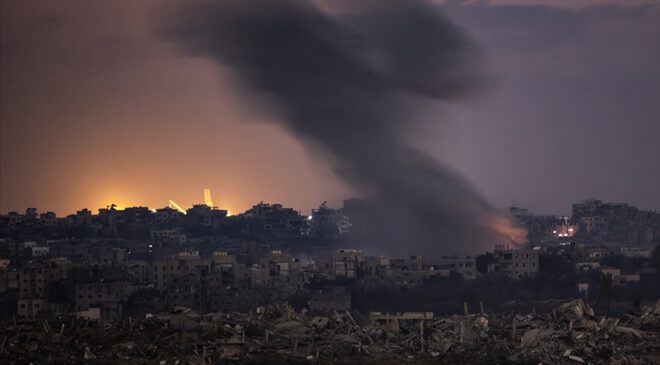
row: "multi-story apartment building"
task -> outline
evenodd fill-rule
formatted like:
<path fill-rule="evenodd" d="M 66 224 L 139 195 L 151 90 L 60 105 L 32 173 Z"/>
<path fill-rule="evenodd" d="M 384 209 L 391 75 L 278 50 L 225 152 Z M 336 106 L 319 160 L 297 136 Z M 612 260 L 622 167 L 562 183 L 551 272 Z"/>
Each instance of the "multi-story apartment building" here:
<path fill-rule="evenodd" d="M 332 256 L 331 269 L 332 273 L 335 278 L 343 277 L 344 278 L 354 278 L 359 276 L 366 267 L 365 262 L 365 258 L 363 255 L 361 250 L 355 249 L 340 249 Z"/>
<path fill-rule="evenodd" d="M 494 261 L 492 265 L 489 269 L 493 272 L 497 272 L 504 273 L 513 278 L 518 279 L 533 276 L 539 271 L 539 251 L 535 250 L 525 249 L 514 250 L 510 249 L 506 249 L 502 246 L 496 246 L 494 254 Z"/>

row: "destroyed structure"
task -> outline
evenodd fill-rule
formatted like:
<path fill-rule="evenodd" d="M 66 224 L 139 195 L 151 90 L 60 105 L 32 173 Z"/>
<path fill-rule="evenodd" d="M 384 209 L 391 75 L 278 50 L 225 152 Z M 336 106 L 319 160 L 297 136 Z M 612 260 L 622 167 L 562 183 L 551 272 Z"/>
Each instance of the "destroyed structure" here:
<path fill-rule="evenodd" d="M 660 301 L 635 313 L 616 318 L 594 316 L 594 311 L 580 300 L 559 304 L 548 314 L 535 313 L 494 315 L 481 311 L 438 318 L 430 312 L 388 314 L 373 311 L 366 318 L 342 309 L 325 316 L 313 315 L 306 311 L 298 312 L 286 304 L 269 305 L 248 313 L 217 312 L 201 314 L 187 307 L 176 307 L 171 311 L 109 323 L 64 316 L 50 320 L 5 322 L 1 329 L 0 360 L 3 364 L 37 363 L 75 364 L 82 363 L 147 364 L 301 363 L 381 363 L 392 364 L 413 360 L 417 363 L 453 364 L 458 363 L 565 364 L 657 364 L 660 359 Z"/>
<path fill-rule="evenodd" d="M 493 245 L 495 251 L 472 257 L 438 256 L 386 256 L 351 247 L 354 237 L 362 237 L 369 224 L 357 200 L 347 200 L 345 208 L 331 209 L 324 204 L 308 216 L 278 204 L 260 203 L 235 217 L 210 205 L 195 205 L 187 211 L 168 207 L 160 209 L 106 207 L 95 214 L 85 209 L 61 219 L 52 213 L 37 214 L 36 209 L 0 216 L 0 271 L 1 363 L 78 363 L 82 362 L 186 364 L 267 359 L 325 363 L 358 356 L 367 361 L 429 360 L 435 363 L 657 363 L 660 304 L 660 262 L 658 214 L 592 200 L 574 206 L 574 217 L 539 217 L 517 207 L 511 212 L 530 228 L 530 245 L 521 248 Z"/>

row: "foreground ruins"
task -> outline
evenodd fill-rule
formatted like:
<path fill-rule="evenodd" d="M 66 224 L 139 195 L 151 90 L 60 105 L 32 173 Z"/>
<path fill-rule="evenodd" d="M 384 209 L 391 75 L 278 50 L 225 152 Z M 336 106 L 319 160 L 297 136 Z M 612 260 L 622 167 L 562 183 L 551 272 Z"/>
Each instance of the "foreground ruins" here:
<path fill-rule="evenodd" d="M 432 313 L 371 314 L 367 319 L 356 313 L 342 312 L 327 316 L 313 316 L 306 312 L 297 312 L 285 303 L 260 308 L 254 313 L 214 313 L 201 315 L 188 308 L 177 308 L 174 312 L 151 315 L 139 320 L 131 319 L 112 323 L 91 321 L 79 318 L 63 318 L 45 321 L 8 321 L 0 326 L 0 364 L 80 364 L 213 364 L 292 363 L 296 364 L 363 363 L 393 364 L 398 363 L 551 364 L 660 364 L 660 300 L 653 306 L 643 307 L 640 312 L 616 318 L 598 317 L 580 300 L 560 304 L 550 313 L 491 315 L 484 313 L 434 318 Z"/>

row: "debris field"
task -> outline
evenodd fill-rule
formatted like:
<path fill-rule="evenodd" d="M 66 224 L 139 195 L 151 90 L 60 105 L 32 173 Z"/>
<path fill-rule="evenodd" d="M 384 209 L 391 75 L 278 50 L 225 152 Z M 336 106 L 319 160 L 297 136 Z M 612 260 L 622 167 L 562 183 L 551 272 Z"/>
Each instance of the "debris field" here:
<path fill-rule="evenodd" d="M 220 313 L 200 314 L 189 308 L 176 308 L 172 312 L 153 315 L 137 320 L 133 318 L 114 322 L 102 322 L 70 317 L 49 320 L 7 321 L 0 326 L 0 364 L 156 364 L 160 365 L 290 363 L 298 364 L 365 363 L 394 364 L 407 362 L 423 364 L 660 364 L 660 300 L 653 306 L 646 306 L 638 313 L 625 315 L 620 318 L 596 317 L 592 309 L 578 299 L 555 307 L 551 313 L 492 315 L 483 313 L 434 318 L 432 313 L 371 314 L 368 319 L 348 311 L 336 312 L 327 316 L 314 316 L 305 311 L 297 312 L 286 303 L 261 307 L 252 313 Z"/>

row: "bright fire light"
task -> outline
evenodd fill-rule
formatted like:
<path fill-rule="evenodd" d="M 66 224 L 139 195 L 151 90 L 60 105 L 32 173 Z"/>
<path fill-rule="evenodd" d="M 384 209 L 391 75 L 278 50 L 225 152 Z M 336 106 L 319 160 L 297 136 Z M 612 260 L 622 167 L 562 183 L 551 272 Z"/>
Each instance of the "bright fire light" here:
<path fill-rule="evenodd" d="M 528 232 L 525 228 L 517 224 L 509 217 L 502 215 L 497 215 L 488 220 L 486 224 L 490 229 L 508 240 L 512 244 L 516 246 L 522 246 L 528 243 L 527 236 Z"/>
<path fill-rule="evenodd" d="M 181 207 L 175 202 L 173 200 L 169 200 L 169 202 L 170 206 L 176 209 L 181 212 L 181 213 L 186 214 L 186 210 Z"/>

